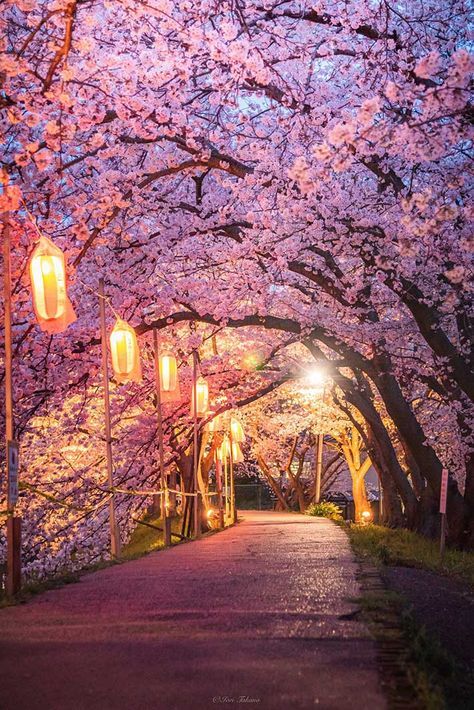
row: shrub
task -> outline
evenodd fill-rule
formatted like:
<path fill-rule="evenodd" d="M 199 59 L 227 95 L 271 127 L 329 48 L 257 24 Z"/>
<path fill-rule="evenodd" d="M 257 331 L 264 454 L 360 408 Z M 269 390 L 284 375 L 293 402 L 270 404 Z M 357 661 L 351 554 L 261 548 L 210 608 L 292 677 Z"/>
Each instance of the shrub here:
<path fill-rule="evenodd" d="M 332 520 L 343 520 L 342 511 L 336 504 L 331 502 L 323 501 L 324 502 L 310 504 L 306 510 L 306 514 L 312 516 L 324 517 L 328 518 Z"/>

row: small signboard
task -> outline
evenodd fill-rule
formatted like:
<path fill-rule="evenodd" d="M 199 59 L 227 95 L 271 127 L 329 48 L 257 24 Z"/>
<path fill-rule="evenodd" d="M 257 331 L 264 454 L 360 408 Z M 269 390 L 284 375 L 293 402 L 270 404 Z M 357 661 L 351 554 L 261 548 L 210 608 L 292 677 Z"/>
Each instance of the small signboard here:
<path fill-rule="evenodd" d="M 448 472 L 447 468 L 442 470 L 442 475 L 440 493 L 440 513 L 446 514 L 447 495 L 448 479 Z"/>
<path fill-rule="evenodd" d="M 16 504 L 18 499 L 18 482 L 19 460 L 19 446 L 17 441 L 10 440 L 7 444 L 7 505 L 9 509 L 13 508 Z"/>

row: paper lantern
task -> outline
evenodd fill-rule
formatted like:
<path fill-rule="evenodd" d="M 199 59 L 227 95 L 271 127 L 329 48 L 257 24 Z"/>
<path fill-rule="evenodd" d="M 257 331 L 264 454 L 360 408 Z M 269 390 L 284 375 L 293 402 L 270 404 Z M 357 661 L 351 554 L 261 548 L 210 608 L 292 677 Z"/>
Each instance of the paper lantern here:
<path fill-rule="evenodd" d="M 170 392 L 174 391 L 177 386 L 177 365 L 176 358 L 172 355 L 168 353 L 160 355 L 160 363 L 161 385 L 163 391 Z"/>
<path fill-rule="evenodd" d="M 76 320 L 76 316 L 71 304 L 67 295 L 65 261 L 63 252 L 49 239 L 42 236 L 32 254 L 30 262 L 30 276 L 32 288 L 33 304 L 36 316 L 41 329 L 49 333 L 58 333 L 64 331 L 68 325 Z"/>
<path fill-rule="evenodd" d="M 166 352 L 160 355 L 160 389 L 162 402 L 180 401 L 180 389 L 179 384 L 177 362 L 175 356 L 168 352 Z"/>
<path fill-rule="evenodd" d="M 238 443 L 233 441 L 232 444 L 232 457 L 233 463 L 240 463 L 244 462 L 244 457 L 241 449 L 239 444 Z"/>
<path fill-rule="evenodd" d="M 204 429 L 212 433 L 216 433 L 224 431 L 224 426 L 222 414 L 216 415 L 211 411 L 206 412 L 206 417 L 212 417 Z"/>
<path fill-rule="evenodd" d="M 116 378 L 119 382 L 128 381 L 134 381 L 139 382 L 142 378 L 139 348 L 135 331 L 129 324 L 122 320 L 118 319 L 110 335 L 110 344 L 113 370 Z"/>
<path fill-rule="evenodd" d="M 208 410 L 209 398 L 209 393 L 207 381 L 203 377 L 199 377 L 196 384 L 197 404 L 196 409 L 196 413 L 198 417 L 204 417 Z M 192 389 L 192 394 L 191 411 L 194 415 L 194 385 Z"/>
<path fill-rule="evenodd" d="M 217 452 L 217 456 L 219 461 L 224 464 L 230 456 L 231 449 L 229 440 L 227 436 L 225 436 L 222 442 L 221 446 L 218 447 Z"/>
<path fill-rule="evenodd" d="M 238 419 L 232 418 L 230 423 L 231 429 L 232 439 L 234 442 L 241 443 L 245 441 L 245 436 L 241 422 Z"/>

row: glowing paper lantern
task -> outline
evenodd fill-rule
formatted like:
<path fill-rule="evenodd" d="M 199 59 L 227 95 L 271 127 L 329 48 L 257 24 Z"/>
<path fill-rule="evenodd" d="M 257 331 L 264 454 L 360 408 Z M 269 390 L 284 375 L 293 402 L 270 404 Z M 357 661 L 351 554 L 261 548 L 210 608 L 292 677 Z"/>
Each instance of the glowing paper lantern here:
<path fill-rule="evenodd" d="M 227 436 L 225 436 L 222 442 L 221 446 L 218 447 L 217 452 L 217 456 L 219 461 L 224 464 L 230 456 L 231 449 L 229 440 Z"/>
<path fill-rule="evenodd" d="M 233 441 L 232 444 L 232 459 L 234 463 L 240 463 L 244 462 L 244 457 L 241 449 L 239 444 L 238 443 Z"/>
<path fill-rule="evenodd" d="M 116 378 L 119 382 L 128 381 L 141 381 L 142 376 L 139 349 L 135 331 L 127 322 L 118 319 L 110 335 L 110 344 L 113 370 Z"/>
<path fill-rule="evenodd" d="M 241 443 L 245 441 L 245 436 L 241 422 L 238 419 L 232 418 L 230 423 L 231 429 L 232 439 L 234 442 Z"/>
<path fill-rule="evenodd" d="M 209 393 L 207 381 L 203 377 L 199 377 L 196 384 L 196 389 L 197 401 L 196 412 L 198 417 L 204 417 L 208 410 L 209 398 Z M 194 415 L 194 386 L 192 390 L 192 396 L 191 411 Z"/>
<path fill-rule="evenodd" d="M 160 362 L 161 384 L 163 391 L 170 392 L 174 391 L 177 386 L 177 364 L 176 359 L 173 355 L 165 353 L 160 356 Z"/>
<path fill-rule="evenodd" d="M 223 418 L 221 414 L 216 415 L 211 411 L 206 412 L 206 417 L 212 417 L 204 429 L 209 432 L 214 433 L 223 432 L 224 428 Z"/>
<path fill-rule="evenodd" d="M 33 303 L 36 316 L 41 329 L 49 333 L 58 333 L 64 331 L 68 325 L 76 320 L 76 316 L 71 304 L 67 295 L 65 261 L 63 252 L 47 238 L 42 236 L 32 254 L 30 262 L 30 276 L 32 288 Z"/>
<path fill-rule="evenodd" d="M 164 352 L 160 357 L 160 380 L 161 398 L 163 402 L 170 402 L 180 400 L 180 393 L 177 363 L 175 356 L 168 352 Z"/>

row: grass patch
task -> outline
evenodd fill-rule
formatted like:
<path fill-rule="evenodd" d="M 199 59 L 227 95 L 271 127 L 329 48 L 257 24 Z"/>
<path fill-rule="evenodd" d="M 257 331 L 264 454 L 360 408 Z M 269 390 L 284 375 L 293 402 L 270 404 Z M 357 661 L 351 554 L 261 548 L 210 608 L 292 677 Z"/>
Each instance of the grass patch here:
<path fill-rule="evenodd" d="M 123 547 L 121 559 L 125 561 L 138 558 L 151 552 L 164 548 L 163 536 L 163 532 L 156 528 L 163 528 L 163 519 L 159 517 L 147 516 L 142 520 L 149 525 L 145 525 L 138 523 L 132 534 L 128 544 Z M 175 517 L 171 519 L 171 532 L 181 533 L 181 518 Z M 182 542 L 178 538 L 172 535 L 172 545 Z"/>
<path fill-rule="evenodd" d="M 362 617 L 376 640 L 382 679 L 388 702 L 388 707 L 406 707 L 423 710 L 447 710 L 444 688 L 437 671 L 439 667 L 453 669 L 452 660 L 437 655 L 438 648 L 432 646 L 423 629 L 417 628 L 406 607 L 406 603 L 401 595 L 387 590 L 367 591 L 357 601 L 362 610 Z M 455 707 L 460 709 L 463 705 L 459 705 Z"/>
<path fill-rule="evenodd" d="M 362 573 L 359 579 L 362 589 L 362 596 L 354 601 L 360 606 L 362 619 L 369 628 L 377 643 L 379 668 L 389 708 L 404 707 L 423 710 L 473 710 L 473 678 L 431 634 L 416 621 L 406 599 L 401 594 L 387 589 L 380 583 L 373 586 L 373 575 L 365 576 L 364 571 L 370 563 L 362 559 Z"/>
<path fill-rule="evenodd" d="M 443 562 L 440 558 L 438 543 L 423 537 L 414 532 L 402 529 L 391 529 L 376 525 L 361 526 L 352 524 L 347 528 L 350 539 L 354 549 L 359 555 L 368 556 L 380 564 L 391 565 L 398 565 L 423 569 L 443 574 L 466 582 L 474 588 L 474 553 L 450 549 L 446 549 Z"/>
<path fill-rule="evenodd" d="M 473 584 L 474 580 L 474 554 L 452 550 L 446 551 L 445 561 L 441 563 L 437 544 L 409 531 L 389 529 L 376 525 L 362 526 L 354 525 L 346 526 L 354 550 L 361 566 L 360 582 L 363 594 L 357 601 L 362 611 L 362 617 L 369 627 L 377 642 L 383 681 L 387 691 L 389 707 L 402 707 L 406 701 L 408 707 L 418 707 L 422 710 L 474 710 L 474 673 L 456 661 L 436 637 L 417 621 L 408 600 L 402 595 L 385 588 L 377 574 L 378 582 L 374 582 L 374 569 L 372 563 L 411 566 L 443 574 Z"/>

